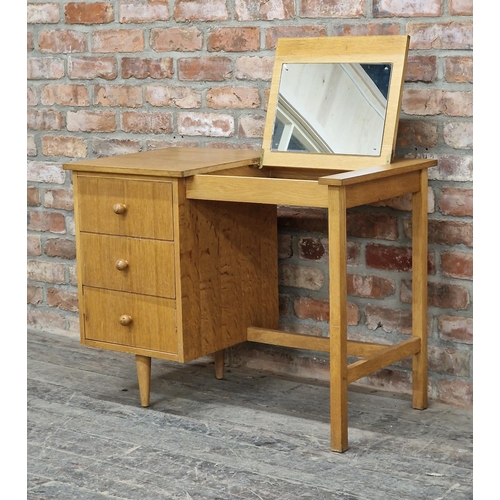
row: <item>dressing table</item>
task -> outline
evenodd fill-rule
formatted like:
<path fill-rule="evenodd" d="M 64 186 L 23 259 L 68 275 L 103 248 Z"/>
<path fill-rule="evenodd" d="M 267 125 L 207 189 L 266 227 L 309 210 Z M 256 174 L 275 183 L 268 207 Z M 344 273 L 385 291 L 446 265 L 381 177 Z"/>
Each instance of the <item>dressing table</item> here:
<path fill-rule="evenodd" d="M 344 37 L 278 40 L 261 155 L 251 151 L 223 149 L 173 148 L 74 162 L 63 167 L 73 171 L 81 342 L 86 346 L 115 350 L 135 355 L 142 406 L 149 406 L 151 357 L 183 362 L 214 354 L 216 378 L 224 377 L 224 349 L 248 341 L 330 353 L 331 449 L 340 453 L 348 448 L 347 385 L 406 357 L 412 357 L 413 408 L 424 409 L 427 405 L 427 169 L 437 164 L 435 160 L 393 159 L 408 45 L 408 36 L 382 36 L 378 37 Z M 410 193 L 412 200 L 412 336 L 393 346 L 347 340 L 346 209 Z M 277 205 L 328 208 L 330 332 L 329 339 L 279 331 L 277 235 Z M 299 96 L 304 90 L 308 100 L 305 107 Z M 350 356 L 359 360 L 348 364 Z"/>

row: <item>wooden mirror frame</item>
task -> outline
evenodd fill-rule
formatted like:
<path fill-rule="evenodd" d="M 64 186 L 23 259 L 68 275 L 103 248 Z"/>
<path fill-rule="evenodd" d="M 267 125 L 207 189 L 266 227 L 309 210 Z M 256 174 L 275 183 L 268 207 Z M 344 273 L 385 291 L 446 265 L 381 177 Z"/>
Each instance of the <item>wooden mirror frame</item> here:
<path fill-rule="evenodd" d="M 395 148 L 397 130 L 401 106 L 402 94 L 409 42 L 409 36 L 404 35 L 388 36 L 328 37 L 306 38 L 284 38 L 278 40 L 275 57 L 262 148 L 262 166 L 290 167 L 322 169 L 355 170 L 371 166 L 389 164 L 392 160 Z M 282 67 L 286 63 L 290 64 L 325 63 L 350 63 L 373 64 L 387 63 L 392 65 L 385 121 L 380 156 L 345 155 L 305 152 L 294 152 L 275 151 L 271 150 Z"/>

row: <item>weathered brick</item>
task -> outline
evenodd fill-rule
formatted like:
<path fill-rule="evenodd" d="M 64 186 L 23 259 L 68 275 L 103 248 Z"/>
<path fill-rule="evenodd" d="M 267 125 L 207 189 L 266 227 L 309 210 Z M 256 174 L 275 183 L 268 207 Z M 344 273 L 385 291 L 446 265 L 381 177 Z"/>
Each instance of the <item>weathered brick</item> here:
<path fill-rule="evenodd" d="M 118 85 L 94 85 L 94 106 L 115 107 L 123 107 L 136 108 L 142 106 L 142 88 L 138 86 Z"/>
<path fill-rule="evenodd" d="M 301 230 L 309 232 L 315 232 L 326 233 L 328 229 L 327 211 L 325 209 L 309 208 L 302 208 L 283 206 L 278 206 L 278 229 L 286 229 Z"/>
<path fill-rule="evenodd" d="M 38 38 L 38 44 L 41 52 L 50 53 L 69 53 L 86 52 L 88 48 L 87 34 L 73 30 L 47 30 L 40 32 Z"/>
<path fill-rule="evenodd" d="M 473 276 L 473 254 L 460 251 L 449 251 L 441 254 L 441 271 L 444 276 L 455 278 L 467 279 L 472 280 Z"/>
<path fill-rule="evenodd" d="M 276 49 L 277 40 L 280 38 L 294 37 L 292 38 L 307 37 L 318 37 L 327 35 L 327 31 L 326 26 L 312 25 L 307 25 L 305 26 L 276 26 L 265 30 L 265 41 L 266 49 L 271 50 Z"/>
<path fill-rule="evenodd" d="M 37 156 L 38 152 L 37 151 L 37 147 L 35 139 L 36 138 L 32 135 L 28 135 L 27 138 L 27 156 L 31 156 L 32 157 Z"/>
<path fill-rule="evenodd" d="M 438 381 L 438 394 L 439 400 L 446 404 L 450 404 L 467 408 L 472 408 L 473 404 L 473 385 L 472 383 L 460 380 L 450 380 L 444 379 Z"/>
<path fill-rule="evenodd" d="M 27 289 L 27 303 L 30 304 L 35 305 L 39 305 L 43 303 L 43 287 L 28 284 Z"/>
<path fill-rule="evenodd" d="M 178 60 L 178 74 L 179 80 L 192 81 L 223 81 L 232 77 L 232 61 L 228 57 L 220 56 L 203 56 L 205 57 L 193 58 L 184 58 Z"/>
<path fill-rule="evenodd" d="M 279 298 L 279 314 L 281 318 L 286 317 L 291 317 L 293 313 L 293 297 L 288 294 L 279 293 L 278 300 Z"/>
<path fill-rule="evenodd" d="M 167 21 L 170 17 L 168 0 L 120 0 L 119 12 L 120 22 L 123 23 L 142 23 L 158 21 Z"/>
<path fill-rule="evenodd" d="M 473 0 L 450 0 L 449 7 L 450 15 L 454 15 L 473 16 Z"/>
<path fill-rule="evenodd" d="M 458 311 L 467 309 L 470 303 L 469 299 L 469 295 L 467 291 L 463 286 L 457 284 L 428 282 L 428 303 L 429 307 L 436 307 L 444 309 L 453 309 Z M 404 303 L 411 303 L 411 280 L 402 280 L 401 283 L 400 300 Z"/>
<path fill-rule="evenodd" d="M 432 49 L 440 49 L 463 50 L 472 49 L 472 44 L 473 40 L 472 33 L 472 22 L 465 21 L 461 22 L 452 21 L 447 23 L 408 23 L 407 28 L 407 34 L 410 35 L 410 49 L 414 50 L 417 49 L 427 50 Z"/>
<path fill-rule="evenodd" d="M 27 3 L 27 20 L 28 24 L 53 24 L 58 23 L 60 19 L 59 4 L 57 3 L 42 3 L 38 4 L 32 3 Z"/>
<path fill-rule="evenodd" d="M 323 286 L 325 279 L 324 273 L 321 269 L 305 266 L 284 265 L 284 264 L 279 267 L 279 285 L 297 288 L 302 288 L 310 290 L 320 290 Z"/>
<path fill-rule="evenodd" d="M 298 244 L 299 258 L 307 260 L 313 260 L 325 262 L 328 258 L 327 249 L 327 240 L 315 237 L 300 237 L 298 240 Z"/>
<path fill-rule="evenodd" d="M 178 136 L 173 136 L 172 140 L 158 139 L 146 139 L 146 150 L 156 150 L 171 147 L 200 147 L 200 141 L 192 139 L 188 139 Z"/>
<path fill-rule="evenodd" d="M 238 136 L 242 138 L 262 138 L 263 136 L 265 124 L 265 116 L 261 115 L 248 115 L 246 114 L 239 117 Z"/>
<path fill-rule="evenodd" d="M 366 13 L 365 2 L 362 0 L 354 0 L 347 2 L 325 2 L 322 0 L 302 0 L 300 3 L 300 17 L 319 18 L 354 18 L 365 17 Z"/>
<path fill-rule="evenodd" d="M 436 244 L 452 246 L 462 244 L 472 248 L 472 241 L 473 235 L 472 224 L 468 222 L 449 220 L 440 220 L 430 219 L 428 223 L 428 238 L 429 244 Z M 411 239 L 411 220 L 405 220 L 403 224 L 405 236 Z"/>
<path fill-rule="evenodd" d="M 124 139 L 101 138 L 95 137 L 92 141 L 92 152 L 98 157 L 102 157 L 113 156 L 132 153 L 136 153 L 142 151 L 141 142 L 136 140 Z"/>
<path fill-rule="evenodd" d="M 401 247 L 376 244 L 368 244 L 365 251 L 365 255 L 366 265 L 371 268 L 389 270 L 404 271 L 408 271 L 412 269 L 412 251 L 411 247 Z"/>
<path fill-rule="evenodd" d="M 240 80 L 271 80 L 274 58 L 267 56 L 263 57 L 253 56 L 242 56 L 237 59 L 236 64 L 236 78 Z"/>
<path fill-rule="evenodd" d="M 369 386 L 379 388 L 388 391 L 392 391 L 400 393 L 411 394 L 412 390 L 412 385 L 409 372 L 385 368 L 376 372 L 373 374 L 368 376 L 367 379 Z"/>
<path fill-rule="evenodd" d="M 34 36 L 32 32 L 28 32 L 27 35 L 27 51 L 33 51 L 35 47 L 34 44 Z"/>
<path fill-rule="evenodd" d="M 240 21 L 281 20 L 292 19 L 295 15 L 295 8 L 293 0 L 272 0 L 265 2 L 258 0 L 235 0 L 235 18 Z"/>
<path fill-rule="evenodd" d="M 89 97 L 88 88 L 80 84 L 49 84 L 41 87 L 40 94 L 42 104 L 46 106 L 58 105 L 77 106 L 89 106 Z"/>
<path fill-rule="evenodd" d="M 410 2 L 407 2 L 399 0 L 373 0 L 373 17 L 434 17 L 442 15 L 443 11 L 443 0 L 414 0 Z"/>
<path fill-rule="evenodd" d="M 443 114 L 448 116 L 465 117 L 472 117 L 473 105 L 473 96 L 472 92 L 461 92 L 443 91 Z"/>
<path fill-rule="evenodd" d="M 27 106 L 36 106 L 37 104 L 37 100 L 36 89 L 35 89 L 32 87 L 28 87 L 27 90 Z"/>
<path fill-rule="evenodd" d="M 226 0 L 212 0 L 208 3 L 204 0 L 175 0 L 174 13 L 174 19 L 179 22 L 190 21 L 194 21 L 198 22 L 203 21 L 220 21 L 229 19 L 229 12 L 227 6 Z"/>
<path fill-rule="evenodd" d="M 450 122 L 444 124 L 443 136 L 446 144 L 455 149 L 472 149 L 473 145 L 473 126 L 472 122 Z"/>
<path fill-rule="evenodd" d="M 52 307 L 56 307 L 63 310 L 77 312 L 78 310 L 78 296 L 77 292 L 69 290 L 50 287 L 47 290 L 47 304 Z"/>
<path fill-rule="evenodd" d="M 150 44 L 152 49 L 159 52 L 188 52 L 201 50 L 203 43 L 203 33 L 196 27 L 173 27 L 168 29 L 158 28 L 153 28 L 151 31 L 151 35 Z"/>
<path fill-rule="evenodd" d="M 38 235 L 28 235 L 27 238 L 27 255 L 30 256 L 39 256 L 42 254 L 41 245 L 41 237 Z"/>
<path fill-rule="evenodd" d="M 69 136 L 70 137 L 60 136 L 42 136 L 42 154 L 45 156 L 64 156 L 72 158 L 85 158 L 87 155 L 87 140 L 80 138 Z"/>
<path fill-rule="evenodd" d="M 63 59 L 50 57 L 29 57 L 27 60 L 27 80 L 46 79 L 60 79 L 64 77 L 65 72 Z"/>
<path fill-rule="evenodd" d="M 400 332 L 404 334 L 411 334 L 412 330 L 412 315 L 411 310 L 394 309 L 376 306 L 369 304 L 364 307 L 366 325 L 368 329 L 373 330 L 380 328 L 385 332 L 389 333 L 394 332 Z"/>
<path fill-rule="evenodd" d="M 47 332 L 58 331 L 64 331 L 66 322 L 63 314 L 48 311 L 32 309 L 33 310 L 28 310 L 27 325 L 32 328 Z"/>
<path fill-rule="evenodd" d="M 296 297 L 293 304 L 294 311 L 298 318 L 303 319 L 311 319 L 315 321 L 323 321 L 321 322 L 329 321 L 329 317 L 330 309 L 328 300 L 319 300 L 307 297 Z M 358 306 L 353 303 L 347 303 L 347 324 L 350 326 L 355 326 L 359 324 L 360 315 Z"/>
<path fill-rule="evenodd" d="M 438 317 L 438 329 L 439 337 L 443 340 L 468 344 L 473 344 L 473 318 L 453 316 L 443 315 Z"/>
<path fill-rule="evenodd" d="M 437 57 L 435 56 L 420 55 L 410 54 L 408 57 L 405 75 L 405 82 L 434 82 L 437 78 Z"/>
<path fill-rule="evenodd" d="M 95 111 L 82 110 L 74 112 L 70 111 L 67 114 L 67 130 L 74 132 L 112 132 L 116 130 L 116 113 L 113 111 Z"/>
<path fill-rule="evenodd" d="M 38 260 L 28 260 L 27 265 L 27 275 L 29 280 L 34 281 L 57 284 L 61 284 L 65 282 L 65 265 L 60 263 L 50 262 Z"/>
<path fill-rule="evenodd" d="M 62 233 L 60 234 L 66 233 L 66 224 L 64 216 L 60 213 L 56 212 L 50 212 L 28 211 L 28 222 L 27 229 L 30 230 L 43 232 Z"/>
<path fill-rule="evenodd" d="M 372 206 L 381 207 L 389 207 L 394 208 L 398 210 L 405 211 L 412 211 L 412 193 L 392 198 L 371 204 Z M 429 186 L 427 199 L 428 203 L 428 213 L 433 213 L 435 210 L 435 200 L 433 188 Z"/>
<path fill-rule="evenodd" d="M 259 90 L 256 88 L 246 87 L 219 87 L 207 89 L 206 97 L 207 107 L 218 109 L 229 108 L 235 109 L 250 108 L 258 108 L 260 105 Z"/>
<path fill-rule="evenodd" d="M 53 183 L 58 184 L 64 184 L 66 178 L 66 174 L 60 164 L 45 162 L 28 161 L 27 172 L 27 180 L 33 182 Z"/>
<path fill-rule="evenodd" d="M 469 189 L 449 187 L 443 187 L 440 191 L 438 197 L 438 206 L 442 214 L 446 215 L 461 216 L 473 216 L 473 190 Z"/>
<path fill-rule="evenodd" d="M 150 103 L 152 106 L 167 107 L 174 107 L 186 109 L 197 108 L 201 108 L 201 92 L 188 87 L 184 87 L 156 85 L 148 85 L 146 88 L 146 102 Z"/>
<path fill-rule="evenodd" d="M 155 134 L 172 133 L 173 129 L 173 118 L 171 113 L 157 112 L 146 112 L 129 111 L 121 113 L 121 129 L 126 132 L 135 133 L 151 133 Z"/>
<path fill-rule="evenodd" d="M 73 193 L 72 189 L 66 189 L 48 189 L 44 191 L 44 207 L 49 208 L 67 210 L 73 210 Z"/>
<path fill-rule="evenodd" d="M 407 114 L 426 115 L 437 115 L 443 113 L 443 94 L 441 90 L 437 89 L 408 89 L 403 92 L 402 105 L 402 111 Z"/>
<path fill-rule="evenodd" d="M 230 137 L 234 134 L 234 117 L 230 115 L 210 113 L 180 113 L 178 117 L 178 130 L 180 134 L 192 136 Z"/>
<path fill-rule="evenodd" d="M 121 74 L 123 78 L 133 78 L 144 79 L 149 77 L 155 79 L 163 79 L 170 78 L 174 75 L 173 60 L 169 57 L 154 59 L 150 58 L 132 57 L 124 57 L 121 61 Z"/>
<path fill-rule="evenodd" d="M 446 155 L 438 158 L 438 167 L 429 170 L 429 180 L 456 181 L 460 182 L 473 181 L 473 156 L 464 154 L 465 155 Z"/>
<path fill-rule="evenodd" d="M 401 147 L 405 147 L 409 146 L 431 148 L 437 145 L 439 137 L 437 123 L 425 121 L 401 120 L 399 122 L 397 137 L 397 145 Z"/>
<path fill-rule="evenodd" d="M 124 29 L 111 29 L 113 30 L 94 31 L 92 34 L 92 51 L 97 53 L 120 52 L 138 52 L 143 51 L 145 46 L 144 37 L 144 31 L 137 29 L 132 29 L 128 30 Z"/>
<path fill-rule="evenodd" d="M 28 187 L 27 190 L 27 205 L 30 206 L 38 206 L 41 204 L 40 199 L 40 193 L 38 188 L 36 187 Z"/>
<path fill-rule="evenodd" d="M 212 142 L 206 141 L 208 142 L 204 142 L 204 147 L 215 149 L 228 149 L 247 150 L 260 151 L 261 145 L 257 143 L 230 143 L 226 141 L 222 141 Z M 258 154 L 255 156 L 258 157 Z"/>
<path fill-rule="evenodd" d="M 473 83 L 473 58 L 470 56 L 449 56 L 445 58 L 445 80 L 451 83 Z"/>
<path fill-rule="evenodd" d="M 112 22 L 114 19 L 114 14 L 113 5 L 108 2 L 80 2 L 69 2 L 64 6 L 65 20 L 66 24 L 82 24 L 86 25 L 97 24 L 104 24 Z"/>
<path fill-rule="evenodd" d="M 224 27 L 215 29 L 208 35 L 207 42 L 207 50 L 210 52 L 224 51 L 225 52 L 234 52 L 255 51 L 259 50 L 260 44 L 260 29 L 257 27 Z"/>
<path fill-rule="evenodd" d="M 400 25 L 397 23 L 377 23 L 362 21 L 363 22 L 344 24 L 339 24 L 335 23 L 331 28 L 331 35 L 336 36 L 366 36 L 389 35 L 400 35 Z"/>
<path fill-rule="evenodd" d="M 278 258 L 283 259 L 290 258 L 293 254 L 293 249 L 292 244 L 293 240 L 291 235 L 287 234 L 278 234 Z"/>
<path fill-rule="evenodd" d="M 82 57 L 70 57 L 68 60 L 68 75 L 70 79 L 77 79 L 92 80 L 98 78 L 102 78 L 106 80 L 115 80 L 118 74 L 118 68 L 116 58 L 112 57 L 101 57 L 86 56 Z"/>
<path fill-rule="evenodd" d="M 61 238 L 51 238 L 45 241 L 44 248 L 44 252 L 46 256 L 53 257 L 57 257 L 72 260 L 76 258 L 76 248 L 75 241 L 73 240 Z"/>
<path fill-rule="evenodd" d="M 29 108 L 27 112 L 27 125 L 29 130 L 54 130 L 52 131 L 60 130 L 63 126 L 64 121 L 63 114 L 58 111 L 50 109 L 39 109 Z"/>
<path fill-rule="evenodd" d="M 398 233 L 397 216 L 383 213 L 347 212 L 347 233 L 350 237 L 373 238 L 393 241 L 398 239 Z"/>
<path fill-rule="evenodd" d="M 467 352 L 450 348 L 445 348 L 434 346 L 429 346 L 428 352 L 429 368 L 430 371 L 446 375 L 452 375 L 460 377 L 468 377 L 470 373 L 469 363 L 470 365 L 470 354 Z"/>
<path fill-rule="evenodd" d="M 367 276 L 348 274 L 347 277 L 347 291 L 348 295 L 367 298 L 380 299 L 394 295 L 396 290 L 395 285 L 393 281 L 379 276 Z"/>

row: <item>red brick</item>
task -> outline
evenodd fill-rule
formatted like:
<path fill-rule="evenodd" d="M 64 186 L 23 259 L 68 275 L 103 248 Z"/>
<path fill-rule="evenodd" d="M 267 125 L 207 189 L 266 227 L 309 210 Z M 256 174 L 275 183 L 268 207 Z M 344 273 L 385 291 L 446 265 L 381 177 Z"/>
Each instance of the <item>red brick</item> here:
<path fill-rule="evenodd" d="M 54 79 L 60 79 L 64 77 L 65 72 L 63 59 L 50 57 L 32 57 L 27 59 L 27 80 Z"/>
<path fill-rule="evenodd" d="M 365 251 L 366 266 L 377 269 L 403 271 L 408 271 L 412 269 L 412 251 L 411 247 L 402 247 L 374 244 L 368 244 Z"/>
<path fill-rule="evenodd" d="M 472 248 L 473 233 L 472 226 L 472 223 L 450 220 L 438 220 L 430 219 L 428 235 L 429 244 L 437 244 L 451 246 L 462 244 Z M 406 237 L 411 238 L 411 220 L 404 220 L 404 232 Z"/>
<path fill-rule="evenodd" d="M 47 304 L 52 307 L 56 307 L 63 310 L 77 312 L 78 310 L 78 293 L 70 290 L 59 289 L 50 287 L 47 290 Z"/>
<path fill-rule="evenodd" d="M 465 155 L 446 155 L 438 158 L 438 166 L 429 170 L 429 179 L 432 180 L 453 181 L 464 182 L 473 180 L 473 156 L 464 154 Z"/>
<path fill-rule="evenodd" d="M 470 354 L 467 352 L 450 348 L 445 348 L 434 346 L 429 346 L 428 354 L 429 366 L 430 371 L 446 375 L 451 375 L 459 377 L 468 377 L 470 374 L 470 370 L 469 366 L 470 362 Z"/>
<path fill-rule="evenodd" d="M 58 23 L 60 19 L 59 4 L 57 3 L 39 3 L 41 4 L 27 3 L 27 20 L 28 24 L 53 24 Z"/>
<path fill-rule="evenodd" d="M 468 344 L 473 344 L 473 320 L 472 318 L 443 315 L 438 317 L 438 328 L 439 336 L 442 340 Z"/>
<path fill-rule="evenodd" d="M 443 136 L 446 144 L 455 149 L 472 149 L 473 145 L 473 126 L 472 122 L 450 122 L 444 124 Z"/>
<path fill-rule="evenodd" d="M 235 19 L 240 21 L 279 20 L 293 19 L 295 15 L 295 8 L 293 0 L 273 0 L 265 2 L 258 0 L 237 0 L 235 3 Z"/>
<path fill-rule="evenodd" d="M 74 112 L 71 111 L 67 113 L 67 130 L 74 132 L 112 132 L 116 131 L 116 113 L 113 111 L 92 111 L 83 110 Z"/>
<path fill-rule="evenodd" d="M 401 147 L 407 147 L 405 146 L 432 148 L 437 144 L 439 137 L 437 124 L 433 122 L 429 122 L 406 120 L 400 120 L 397 135 L 397 145 Z"/>
<path fill-rule="evenodd" d="M 408 57 L 405 75 L 405 82 L 434 82 L 437 78 L 437 57 L 435 56 L 420 55 L 410 54 Z"/>
<path fill-rule="evenodd" d="M 321 261 L 324 262 L 328 260 L 327 247 L 327 241 L 328 240 L 314 237 L 300 237 L 298 241 L 298 246 L 299 256 L 301 259 Z"/>
<path fill-rule="evenodd" d="M 151 133 L 156 134 L 173 133 L 173 118 L 171 113 L 155 112 L 146 112 L 128 111 L 121 114 L 121 129 L 126 132 L 135 133 L 142 133 L 146 134 Z"/>
<path fill-rule="evenodd" d="M 175 27 L 166 29 L 156 28 L 152 28 L 150 43 L 152 49 L 159 52 L 184 52 L 197 51 L 202 49 L 203 41 L 203 33 L 196 27 Z"/>
<path fill-rule="evenodd" d="M 111 80 L 116 79 L 118 72 L 116 59 L 113 57 L 70 57 L 68 61 L 68 74 L 70 79 L 83 79 L 90 80 L 98 78 L 102 78 L 106 80 Z"/>
<path fill-rule="evenodd" d="M 364 0 L 354 0 L 347 2 L 326 2 L 323 0 L 302 0 L 300 4 L 300 17 L 321 18 L 354 18 L 365 17 L 366 13 L 365 4 Z"/>
<path fill-rule="evenodd" d="M 438 206 L 442 214 L 446 215 L 461 216 L 473 216 L 473 189 L 468 189 L 449 187 L 443 187 L 439 193 L 438 198 Z"/>
<path fill-rule="evenodd" d="M 167 86 L 159 85 L 148 85 L 146 88 L 146 102 L 150 103 L 152 106 L 167 107 L 174 107 L 186 109 L 197 108 L 201 108 L 201 92 L 188 87 Z"/>
<path fill-rule="evenodd" d="M 449 9 L 450 15 L 454 15 L 473 16 L 473 0 L 450 0 Z"/>
<path fill-rule="evenodd" d="M 33 182 L 53 183 L 58 184 L 64 184 L 66 177 L 66 172 L 62 169 L 60 164 L 45 162 L 39 162 L 29 161 L 27 171 L 27 180 Z"/>
<path fill-rule="evenodd" d="M 64 216 L 60 213 L 54 212 L 42 212 L 28 211 L 28 222 L 27 229 L 30 230 L 43 232 L 48 231 L 54 233 L 66 233 L 66 224 Z"/>
<path fill-rule="evenodd" d="M 307 297 L 296 297 L 293 305 L 294 311 L 298 318 L 303 319 L 311 319 L 315 321 L 320 321 L 322 322 L 329 321 L 329 317 L 330 309 L 328 300 L 323 301 Z M 360 313 L 356 304 L 348 303 L 347 306 L 347 322 L 349 326 L 355 326 L 359 324 Z"/>
<path fill-rule="evenodd" d="M 105 157 L 140 152 L 142 149 L 141 142 L 139 141 L 127 139 L 111 139 L 113 138 L 106 139 L 94 137 L 92 143 L 92 152 L 98 157 Z"/>
<path fill-rule="evenodd" d="M 468 279 L 472 280 L 473 276 L 473 257 L 471 253 L 469 253 L 458 251 L 451 251 L 442 253 L 441 258 L 441 271 L 444 276 L 455 278 Z"/>
<path fill-rule="evenodd" d="M 368 298 L 379 299 L 388 297 L 394 295 L 395 291 L 395 285 L 393 281 L 379 276 L 367 276 L 348 274 L 347 277 L 347 291 L 348 295 Z"/>
<path fill-rule="evenodd" d="M 399 332 L 405 334 L 411 334 L 412 330 L 412 314 L 411 310 L 394 309 L 374 306 L 369 303 L 364 309 L 366 325 L 368 329 L 373 330 L 380 328 L 385 332 L 389 333 L 394 332 Z"/>
<path fill-rule="evenodd" d="M 372 206 L 381 207 L 389 207 L 394 208 L 401 211 L 412 211 L 412 197 L 411 193 L 379 202 L 371 204 Z M 435 207 L 434 192 L 432 187 L 428 187 L 428 213 L 432 213 L 435 211 Z"/>
<path fill-rule="evenodd" d="M 319 290 L 322 288 L 325 281 L 325 277 L 323 271 L 317 268 L 304 266 L 298 266 L 282 264 L 279 268 L 279 285 L 310 290 Z"/>
<path fill-rule="evenodd" d="M 31 285 L 27 285 L 27 303 L 30 304 L 35 305 L 39 305 L 43 303 L 43 288 L 38 286 Z"/>
<path fill-rule="evenodd" d="M 402 109 L 406 114 L 431 115 L 443 114 L 449 116 L 459 116 L 468 117 L 472 116 L 472 92 L 446 92 L 436 89 L 408 89 L 403 92 Z"/>
<path fill-rule="evenodd" d="M 160 21 L 167 21 L 170 17 L 168 0 L 120 0 L 119 12 L 120 22 L 123 23 L 136 23 Z"/>
<path fill-rule="evenodd" d="M 438 395 L 441 402 L 467 408 L 472 408 L 473 404 L 473 384 L 462 380 L 448 380 L 444 379 L 438 381 Z"/>
<path fill-rule="evenodd" d="M 454 92 L 448 91 L 443 93 L 443 114 L 448 116 L 465 117 L 472 117 L 473 105 L 473 96 L 472 92 Z"/>
<path fill-rule="evenodd" d="M 94 106 L 115 107 L 125 107 L 136 108 L 142 106 L 142 88 L 137 86 L 119 85 L 94 85 Z"/>
<path fill-rule="evenodd" d="M 65 265 L 60 263 L 50 262 L 38 260 L 28 260 L 27 265 L 27 275 L 29 280 L 57 284 L 65 283 Z"/>
<path fill-rule="evenodd" d="M 244 56 L 237 58 L 236 65 L 236 78 L 240 80 L 271 80 L 274 60 L 275 59 L 272 57 Z"/>
<path fill-rule="evenodd" d="M 144 79 L 149 77 L 155 79 L 162 79 L 171 78 L 174 74 L 173 59 L 169 57 L 155 59 L 145 58 L 124 57 L 121 61 L 121 73 L 123 78 L 133 78 Z"/>
<path fill-rule="evenodd" d="M 76 250 L 75 241 L 67 239 L 59 238 L 50 238 L 45 242 L 44 247 L 44 254 L 50 257 L 55 257 L 67 259 L 72 260 L 76 258 Z"/>
<path fill-rule="evenodd" d="M 230 115 L 210 113 L 180 113 L 178 117 L 178 130 L 181 135 L 196 136 L 226 137 L 230 137 L 234 135 L 234 118 Z"/>
<path fill-rule="evenodd" d="M 226 0 L 211 0 L 209 3 L 204 0 L 175 0 L 174 13 L 174 19 L 179 22 L 190 21 L 200 22 L 201 21 L 210 21 L 225 20 L 229 19 L 229 12 L 227 8 Z"/>
<path fill-rule="evenodd" d="M 210 88 L 207 92 L 206 97 L 207 107 L 218 109 L 229 108 L 235 109 L 250 108 L 258 108 L 260 105 L 259 91 L 257 88 L 245 87 L 219 87 L 215 88 Z"/>
<path fill-rule="evenodd" d="M 263 136 L 265 124 L 265 116 L 259 115 L 243 115 L 239 117 L 238 136 L 241 138 L 262 138 Z"/>
<path fill-rule="evenodd" d="M 432 17 L 441 16 L 443 12 L 443 0 L 414 0 L 410 2 L 403 2 L 400 0 L 374 0 L 373 5 L 373 14 L 375 18 L 380 17 Z"/>
<path fill-rule="evenodd" d="M 278 26 L 266 29 L 265 32 L 266 49 L 271 50 L 276 49 L 277 40 L 280 38 L 286 38 L 291 37 L 295 38 L 304 37 L 318 37 L 327 35 L 327 31 L 326 26 L 310 25 L 304 26 Z"/>
<path fill-rule="evenodd" d="M 446 309 L 462 310 L 467 309 L 470 303 L 469 299 L 469 295 L 467 291 L 463 286 L 454 284 L 429 282 L 428 285 L 428 303 L 429 307 L 436 307 Z M 407 280 L 402 280 L 401 285 L 400 300 L 404 303 L 411 303 L 411 281 Z"/>
<path fill-rule="evenodd" d="M 114 13 L 113 6 L 108 2 L 93 2 L 89 3 L 85 2 L 70 2 L 64 7 L 65 17 L 65 22 L 68 24 L 82 24 L 86 25 L 95 24 L 103 24 L 112 22 L 114 19 Z"/>
<path fill-rule="evenodd" d="M 41 245 L 41 239 L 39 235 L 28 235 L 27 238 L 27 255 L 30 256 L 39 256 L 42 254 Z"/>
<path fill-rule="evenodd" d="M 470 56 L 447 56 L 445 59 L 445 80 L 451 83 L 473 83 L 473 58 Z"/>
<path fill-rule="evenodd" d="M 325 209 L 311 208 L 299 208 L 295 207 L 279 206 L 278 209 L 278 229 L 286 229 L 301 230 L 309 232 L 315 232 L 326 233 L 328 229 L 327 211 Z"/>
<path fill-rule="evenodd" d="M 278 258 L 283 259 L 290 258 L 293 254 L 293 249 L 292 244 L 293 240 L 291 235 L 287 234 L 278 234 Z"/>
<path fill-rule="evenodd" d="M 97 53 L 120 52 L 139 52 L 143 51 L 145 46 L 144 37 L 144 31 L 137 29 L 132 29 L 128 30 L 124 29 L 111 29 L 113 30 L 94 31 L 92 34 L 92 51 Z"/>
<path fill-rule="evenodd" d="M 28 310 L 28 314 L 27 323 L 28 327 L 47 332 L 57 331 L 56 332 L 64 331 L 66 323 L 65 316 L 62 314 L 41 310 L 34 310 Z"/>
<path fill-rule="evenodd" d="M 397 216 L 381 213 L 347 212 L 347 233 L 350 237 L 373 238 L 393 241 L 398 239 L 399 234 L 397 220 Z"/>
<path fill-rule="evenodd" d="M 407 26 L 407 34 L 410 35 L 410 49 L 414 50 L 419 49 L 427 50 L 432 49 L 440 49 L 463 50 L 472 49 L 472 22 L 465 21 L 461 22 L 452 21 L 447 23 L 409 23 Z"/>
<path fill-rule="evenodd" d="M 293 306 L 293 297 L 287 294 L 284 294 L 280 293 L 279 296 L 279 314 L 280 318 L 286 317 L 290 317 L 292 316 Z"/>
<path fill-rule="evenodd" d="M 208 35 L 207 42 L 207 50 L 210 52 L 218 51 L 231 52 L 257 51 L 260 47 L 260 29 L 257 27 L 226 27 L 222 28 L 216 28 Z"/>
<path fill-rule="evenodd" d="M 54 131 L 62 129 L 64 120 L 62 112 L 50 109 L 35 109 L 29 108 L 27 112 L 27 125 L 29 130 L 52 130 Z"/>
<path fill-rule="evenodd" d="M 335 23 L 331 28 L 331 34 L 334 36 L 366 36 L 389 35 L 400 35 L 400 25 L 396 23 L 372 23 L 363 21 L 358 23 L 348 24 L 339 24 Z"/>
<path fill-rule="evenodd" d="M 72 189 L 49 189 L 44 191 L 44 207 L 49 208 L 65 210 L 73 210 L 73 193 Z"/>
<path fill-rule="evenodd" d="M 62 136 L 44 136 L 42 139 L 42 154 L 45 156 L 63 156 L 73 158 L 85 158 L 87 155 L 87 140 L 82 138 L 73 137 L 73 136 L 68 137 Z"/>
<path fill-rule="evenodd" d="M 41 101 L 43 105 L 48 106 L 56 105 L 79 106 L 89 106 L 89 98 L 88 89 L 84 85 L 74 84 L 49 84 L 42 87 L 40 91 Z"/>
<path fill-rule="evenodd" d="M 40 199 L 40 193 L 37 187 L 28 187 L 27 190 L 27 205 L 30 206 L 38 206 L 41 204 Z"/>
<path fill-rule="evenodd" d="M 218 56 L 205 56 L 203 57 L 178 59 L 178 68 L 179 80 L 194 81 L 223 81 L 232 77 L 232 61 L 228 57 Z"/>
<path fill-rule="evenodd" d="M 38 43 L 40 52 L 55 53 L 66 53 L 85 52 L 88 50 L 87 35 L 88 34 L 73 30 L 48 30 L 40 32 L 38 39 Z"/>

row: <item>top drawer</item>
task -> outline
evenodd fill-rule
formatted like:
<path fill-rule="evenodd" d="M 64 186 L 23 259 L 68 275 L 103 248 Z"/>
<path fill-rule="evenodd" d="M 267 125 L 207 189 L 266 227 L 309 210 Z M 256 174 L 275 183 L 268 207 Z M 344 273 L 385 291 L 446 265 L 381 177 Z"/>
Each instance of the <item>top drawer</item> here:
<path fill-rule="evenodd" d="M 124 179 L 120 177 L 92 176 L 84 176 L 78 175 L 77 184 L 77 198 L 79 217 L 79 230 L 87 232 L 132 236 L 166 240 L 173 240 L 172 191 L 172 182 Z"/>

